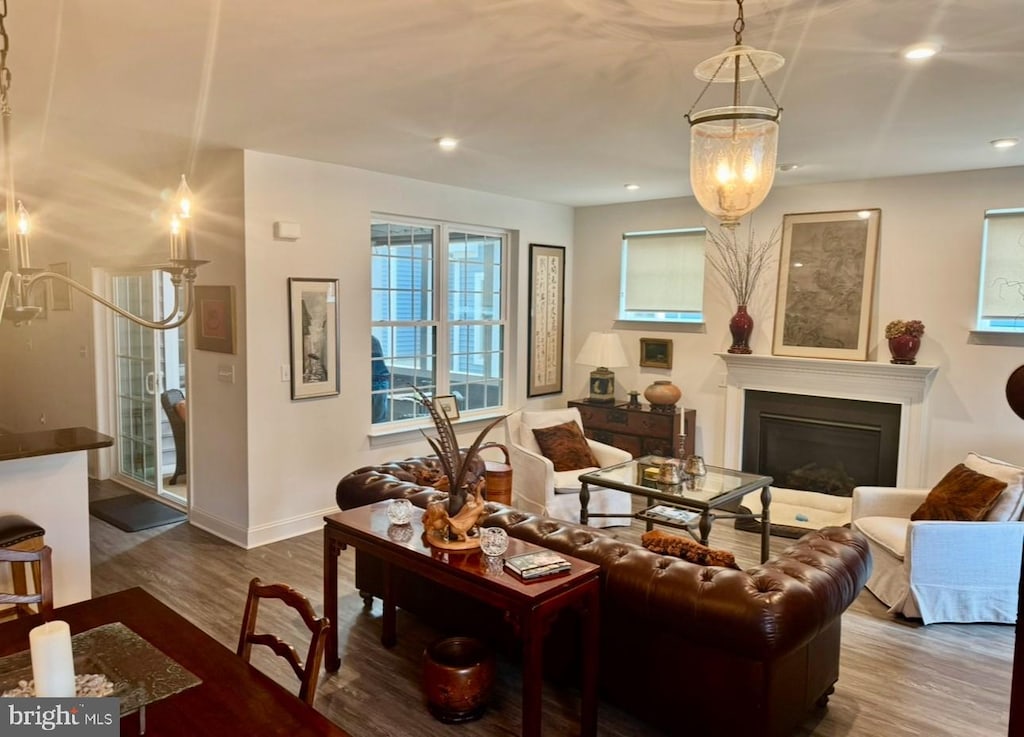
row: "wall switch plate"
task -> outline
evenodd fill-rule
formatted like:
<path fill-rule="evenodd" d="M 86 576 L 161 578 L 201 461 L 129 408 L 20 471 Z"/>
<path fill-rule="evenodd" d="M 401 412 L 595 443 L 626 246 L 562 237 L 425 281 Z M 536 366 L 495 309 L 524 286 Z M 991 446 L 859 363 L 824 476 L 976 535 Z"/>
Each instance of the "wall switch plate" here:
<path fill-rule="evenodd" d="M 235 380 L 234 367 L 233 365 L 218 365 L 217 375 L 218 381 L 233 384 Z"/>
<path fill-rule="evenodd" d="M 280 240 L 285 240 L 294 241 L 301 238 L 301 226 L 299 223 L 283 221 L 275 221 L 273 225 L 273 234 L 275 239 Z"/>
<path fill-rule="evenodd" d="M 289 364 L 282 364 L 280 367 L 280 380 L 283 382 L 289 382 L 291 378 L 291 372 Z"/>

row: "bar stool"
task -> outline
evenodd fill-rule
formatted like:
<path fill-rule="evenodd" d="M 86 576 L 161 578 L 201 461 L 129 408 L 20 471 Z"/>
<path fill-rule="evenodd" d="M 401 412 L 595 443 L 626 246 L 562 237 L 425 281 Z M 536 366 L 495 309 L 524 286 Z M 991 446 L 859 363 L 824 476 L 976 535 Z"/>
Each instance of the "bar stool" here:
<path fill-rule="evenodd" d="M 11 564 L 11 578 L 14 590 L 14 597 L 29 597 L 26 573 L 26 566 L 30 564 L 36 594 L 39 598 L 40 609 L 44 608 L 46 597 L 51 599 L 49 605 L 52 609 L 52 576 L 49 563 L 49 555 L 41 554 L 45 547 L 44 528 L 20 515 L 0 515 L 0 548 L 16 553 L 37 554 L 24 556 L 4 556 L 6 562 Z M 15 607 L 19 617 L 33 614 L 27 603 L 18 602 Z M 44 573 L 46 578 L 45 585 L 51 596 L 44 597 Z"/>

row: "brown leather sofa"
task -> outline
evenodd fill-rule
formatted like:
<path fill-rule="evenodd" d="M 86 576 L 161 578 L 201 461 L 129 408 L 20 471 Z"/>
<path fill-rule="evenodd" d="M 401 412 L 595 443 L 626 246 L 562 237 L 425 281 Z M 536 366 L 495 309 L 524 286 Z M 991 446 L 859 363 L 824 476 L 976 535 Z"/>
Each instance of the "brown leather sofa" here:
<path fill-rule="evenodd" d="M 484 524 L 504 527 L 512 536 L 602 565 L 601 653 L 600 676 L 602 698 L 674 734 L 779 737 L 789 734 L 828 699 L 839 676 L 841 616 L 864 587 L 871 565 L 867 542 L 859 533 L 838 526 L 807 534 L 774 559 L 745 571 L 697 565 L 653 553 L 637 545 L 622 542 L 602 531 L 489 503 L 491 511 Z M 337 503 L 344 510 L 388 498 L 407 497 L 420 507 L 437 492 L 425 487 L 440 475 L 437 460 L 420 458 L 355 470 L 337 484 Z M 416 576 L 395 577 L 397 604 L 449 632 L 480 631 L 483 625 L 500 626 L 500 613 L 481 611 L 482 605 L 460 598 Z M 356 552 L 356 585 L 367 600 L 382 591 L 379 561 Z M 544 657 L 557 662 L 574 663 L 573 653 L 551 657 L 576 640 L 570 622 L 549 634 Z"/>

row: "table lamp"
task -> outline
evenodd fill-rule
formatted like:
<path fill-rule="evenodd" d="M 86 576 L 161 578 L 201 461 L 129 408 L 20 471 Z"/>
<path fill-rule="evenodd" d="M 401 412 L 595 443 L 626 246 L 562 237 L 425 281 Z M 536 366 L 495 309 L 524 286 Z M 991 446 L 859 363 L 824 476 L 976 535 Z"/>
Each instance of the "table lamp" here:
<path fill-rule="evenodd" d="M 591 332 L 587 338 L 576 359 L 576 364 L 595 366 L 595 370 L 590 373 L 590 393 L 588 401 L 598 403 L 613 403 L 615 399 L 614 373 L 609 368 L 625 367 L 629 365 L 618 334 L 611 333 Z"/>

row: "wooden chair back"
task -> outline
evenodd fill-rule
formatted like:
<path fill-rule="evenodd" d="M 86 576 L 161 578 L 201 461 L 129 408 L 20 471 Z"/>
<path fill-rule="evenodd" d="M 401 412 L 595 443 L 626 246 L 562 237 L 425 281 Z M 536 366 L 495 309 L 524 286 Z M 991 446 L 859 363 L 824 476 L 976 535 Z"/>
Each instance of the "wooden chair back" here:
<path fill-rule="evenodd" d="M 258 577 L 250 581 L 247 601 L 242 623 L 237 653 L 244 661 L 249 662 L 253 644 L 266 646 L 289 663 L 301 683 L 299 698 L 311 706 L 314 700 L 330 620 L 325 617 L 318 618 L 308 599 L 301 593 L 284 584 L 263 584 Z M 304 664 L 293 646 L 283 641 L 276 635 L 255 632 L 260 599 L 277 599 L 298 612 L 312 635 Z"/>
<path fill-rule="evenodd" d="M 53 582 L 51 558 L 51 548 L 44 545 L 35 550 L 26 551 L 9 548 L 0 548 L 0 563 L 10 563 L 13 570 L 20 572 L 24 564 L 29 563 L 38 574 L 33 576 L 36 581 L 36 592 L 28 595 L 24 581 L 26 577 L 12 574 L 12 579 L 16 582 L 21 581 L 20 585 L 16 585 L 14 593 L 0 592 L 0 605 L 13 603 L 19 615 L 31 613 L 27 605 L 36 604 L 40 613 L 48 620 L 54 608 L 53 599 Z"/>

